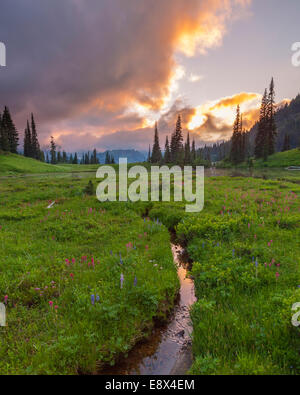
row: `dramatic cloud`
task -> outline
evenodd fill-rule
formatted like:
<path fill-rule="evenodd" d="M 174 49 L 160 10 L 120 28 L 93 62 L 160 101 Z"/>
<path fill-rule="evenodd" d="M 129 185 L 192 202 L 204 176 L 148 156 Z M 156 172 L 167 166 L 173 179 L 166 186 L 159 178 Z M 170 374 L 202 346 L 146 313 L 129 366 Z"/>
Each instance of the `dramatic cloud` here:
<path fill-rule="evenodd" d="M 91 148 L 94 143 L 100 149 L 108 148 L 109 144 L 124 144 L 145 147 L 149 141 L 148 133 L 152 122 L 149 115 L 167 110 L 173 93 L 177 90 L 177 83 L 186 73 L 176 64 L 175 55 L 178 51 L 190 57 L 197 53 L 206 53 L 209 48 L 221 45 L 228 20 L 236 17 L 244 6 L 248 5 L 248 0 L 175 0 L 169 1 L 143 0 L 47 0 L 1 0 L 0 27 L 0 37 L 7 47 L 7 67 L 0 72 L 0 105 L 8 104 L 15 116 L 18 128 L 23 129 L 28 116 L 32 111 L 36 115 L 42 142 L 46 142 L 52 133 L 65 148 Z M 201 76 L 190 76 L 190 81 L 198 81 Z"/>

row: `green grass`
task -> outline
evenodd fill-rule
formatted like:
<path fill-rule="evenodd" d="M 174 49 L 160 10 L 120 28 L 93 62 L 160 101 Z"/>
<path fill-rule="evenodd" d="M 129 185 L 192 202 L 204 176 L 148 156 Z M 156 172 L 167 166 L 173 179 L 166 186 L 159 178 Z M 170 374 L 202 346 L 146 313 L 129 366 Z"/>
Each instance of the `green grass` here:
<path fill-rule="evenodd" d="M 283 167 L 296 166 L 300 167 L 300 149 L 297 149 L 299 148 L 288 151 L 276 153 L 268 158 L 267 162 L 263 162 L 262 160 L 258 160 L 254 162 L 255 167 L 263 167 L 267 165 L 267 167 Z"/>
<path fill-rule="evenodd" d="M 75 374 L 79 372 L 94 372 L 101 364 L 114 362 L 120 354 L 126 354 L 136 342 L 150 333 L 154 319 L 165 319 L 173 305 L 179 284 L 169 242 L 169 233 L 164 226 L 143 219 L 139 210 L 133 210 L 129 204 L 100 204 L 94 196 L 83 196 L 82 191 L 88 180 L 72 179 L 10 179 L 0 183 L 0 301 L 7 295 L 7 328 L 0 328 L 0 374 Z M 46 207 L 53 198 L 58 202 L 50 211 Z M 99 300 L 92 304 L 91 295 L 99 295 Z M 125 278 L 121 289 L 121 273 Z"/>
<path fill-rule="evenodd" d="M 300 331 L 291 324 L 292 313 L 291 309 L 293 304 L 300 301 L 300 269 L 299 265 L 300 249 L 300 209 L 299 202 L 300 186 L 283 181 L 265 180 L 250 178 L 227 178 L 219 177 L 206 179 L 205 192 L 205 207 L 202 213 L 186 215 L 180 206 L 170 205 L 163 207 L 154 206 L 150 213 L 161 218 L 169 224 L 178 223 L 176 227 L 177 237 L 186 245 L 193 264 L 192 275 L 195 280 L 197 301 L 192 310 L 194 363 L 190 373 L 197 374 L 300 374 Z"/>
<path fill-rule="evenodd" d="M 167 228 L 176 230 L 177 237 L 187 248 L 193 263 L 191 274 L 194 278 L 198 300 L 192 308 L 194 364 L 191 369 L 192 374 L 300 374 L 300 330 L 291 324 L 293 303 L 300 302 L 300 271 L 299 267 L 300 247 L 300 186 L 283 179 L 277 180 L 237 177 L 214 177 L 205 179 L 205 206 L 203 212 L 196 214 L 186 214 L 183 203 L 99 203 L 95 197 L 82 196 L 88 180 L 72 177 L 64 179 L 57 177 L 41 178 L 14 178 L 0 181 L 0 300 L 8 295 L 8 327 L 0 329 L 2 341 L 0 345 L 0 373 L 63 373 L 94 372 L 97 363 L 114 363 L 120 354 L 126 354 L 136 341 L 150 332 L 155 316 L 164 319 L 172 307 L 178 288 L 178 281 L 171 253 Z M 160 218 L 164 226 L 142 218 L 146 212 L 150 219 Z M 50 210 L 45 209 L 51 199 L 58 203 Z M 99 302 L 92 306 L 91 295 L 99 295 Z M 120 275 L 124 274 L 124 288 L 120 288 Z M 49 305 L 49 301 L 58 306 L 57 312 Z M 71 262 L 74 257 L 75 263 L 66 264 L 66 258 Z M 126 247 L 130 241 L 136 248 Z M 95 261 L 95 267 L 90 263 L 93 256 Z M 134 287 L 135 275 L 138 283 Z"/>
<path fill-rule="evenodd" d="M 6 176 L 20 174 L 30 174 L 53 173 L 58 173 L 81 172 L 95 171 L 100 165 L 71 165 L 67 164 L 59 165 L 53 165 L 41 162 L 30 158 L 26 158 L 21 155 L 19 155 L 8 153 L 4 153 L 3 150 L 0 154 L 0 176 Z"/>
<path fill-rule="evenodd" d="M 285 168 L 291 166 L 300 166 L 300 149 L 299 148 L 287 151 L 275 153 L 275 154 L 268 157 L 267 161 L 263 161 L 262 159 L 258 160 L 253 160 L 254 168 L 262 169 L 265 168 Z M 234 166 L 228 161 L 222 161 L 217 163 L 217 168 L 236 168 L 241 169 L 250 167 L 247 162 Z"/>

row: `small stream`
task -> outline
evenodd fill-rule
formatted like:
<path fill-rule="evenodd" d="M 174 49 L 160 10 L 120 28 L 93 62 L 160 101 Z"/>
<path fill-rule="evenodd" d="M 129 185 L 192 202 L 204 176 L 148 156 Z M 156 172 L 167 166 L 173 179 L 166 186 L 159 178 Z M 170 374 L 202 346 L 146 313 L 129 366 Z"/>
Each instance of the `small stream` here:
<path fill-rule="evenodd" d="M 106 368 L 100 372 L 100 374 L 123 375 L 182 375 L 186 373 L 191 366 L 192 362 L 191 336 L 192 328 L 189 311 L 191 306 L 196 300 L 193 281 L 186 277 L 189 264 L 183 249 L 179 245 L 171 244 L 174 261 L 177 267 L 177 271 L 180 282 L 180 289 L 178 301 L 170 318 L 168 323 L 164 326 L 154 328 L 150 337 L 145 340 L 138 343 L 130 352 L 127 358 L 123 358 L 113 367 Z"/>

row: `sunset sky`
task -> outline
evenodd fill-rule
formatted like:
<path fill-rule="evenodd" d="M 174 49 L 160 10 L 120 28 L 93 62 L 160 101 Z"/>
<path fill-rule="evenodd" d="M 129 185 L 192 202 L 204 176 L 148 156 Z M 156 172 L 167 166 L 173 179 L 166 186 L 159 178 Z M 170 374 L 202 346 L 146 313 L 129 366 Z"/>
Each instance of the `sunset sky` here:
<path fill-rule="evenodd" d="M 261 95 L 273 76 L 275 80 L 278 103 L 296 96 L 300 91 L 300 69 L 291 65 L 291 45 L 300 39 L 299 17 L 300 13 L 300 0 L 51 0 L 1 0 L 0 17 L 0 39 L 7 47 L 7 67 L 0 67 L 0 106 L 8 105 L 19 130 L 23 132 L 27 118 L 31 112 L 35 113 L 41 144 L 45 148 L 52 134 L 60 146 L 69 152 L 96 148 L 100 151 L 120 148 L 146 150 L 153 139 L 153 124 L 158 121 L 161 143 L 163 147 L 166 134 L 172 133 L 177 114 L 182 113 L 185 133 L 188 129 L 199 145 L 230 138 L 236 104 L 241 104 L 246 127 L 250 127 L 257 118 Z"/>

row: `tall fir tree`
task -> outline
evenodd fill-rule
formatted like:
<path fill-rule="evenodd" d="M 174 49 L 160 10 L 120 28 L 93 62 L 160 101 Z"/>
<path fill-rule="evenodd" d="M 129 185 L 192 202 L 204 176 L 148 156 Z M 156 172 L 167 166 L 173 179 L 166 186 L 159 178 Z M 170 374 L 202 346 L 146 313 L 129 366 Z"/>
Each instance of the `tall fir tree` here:
<path fill-rule="evenodd" d="M 63 151 L 62 156 L 62 161 L 63 163 L 67 163 L 67 155 L 65 151 Z"/>
<path fill-rule="evenodd" d="M 9 111 L 7 107 L 5 105 L 4 111 L 2 115 L 0 133 L 0 148 L 4 151 L 11 151 L 12 147 L 12 138 L 10 134 L 11 132 L 11 123 L 12 123 Z"/>
<path fill-rule="evenodd" d="M 24 156 L 27 157 L 31 157 L 32 155 L 32 148 L 31 137 L 31 133 L 30 126 L 28 120 L 27 121 L 27 125 L 24 134 L 24 148 L 23 146 L 24 152 Z"/>
<path fill-rule="evenodd" d="M 73 162 L 72 163 L 76 165 L 78 164 L 78 159 L 76 151 L 73 159 Z"/>
<path fill-rule="evenodd" d="M 55 141 L 53 136 L 51 136 L 50 143 L 50 155 L 51 159 L 50 160 L 51 164 L 56 164 L 57 162 L 56 145 Z"/>
<path fill-rule="evenodd" d="M 194 163 L 196 159 L 196 150 L 195 145 L 195 141 L 193 138 L 191 153 L 191 159 L 192 163 Z"/>
<path fill-rule="evenodd" d="M 231 140 L 231 148 L 230 159 L 232 163 L 237 164 L 241 162 L 241 157 L 242 137 L 242 121 L 240 111 L 240 107 L 238 104 L 236 112 L 236 117 L 233 128 L 233 134 Z"/>
<path fill-rule="evenodd" d="M 3 133 L 5 134 L 8 141 L 8 151 L 9 151 L 16 154 L 18 145 L 19 137 L 18 132 L 12 120 L 9 110 L 7 106 L 5 106 L 4 111 L 2 117 L 2 125 Z"/>
<path fill-rule="evenodd" d="M 275 94 L 275 90 L 274 79 L 272 78 L 270 85 L 268 98 L 267 107 L 267 111 L 268 133 L 268 138 L 267 142 L 268 148 L 268 155 L 270 155 L 274 154 L 275 150 L 275 142 L 277 134 L 277 130 L 275 118 L 276 113 Z"/>
<path fill-rule="evenodd" d="M 111 164 L 111 159 L 109 151 L 106 151 L 105 160 L 105 164 Z"/>
<path fill-rule="evenodd" d="M 98 162 L 97 153 L 96 149 L 94 149 L 91 157 L 91 164 L 97 164 Z"/>
<path fill-rule="evenodd" d="M 177 120 L 175 130 L 172 135 L 171 140 L 171 148 L 170 146 L 171 152 L 171 158 L 173 163 L 177 163 L 181 162 L 183 151 L 183 137 L 182 132 L 181 117 L 179 113 Z"/>
<path fill-rule="evenodd" d="M 62 163 L 62 155 L 60 151 L 58 151 L 57 154 L 57 163 Z"/>
<path fill-rule="evenodd" d="M 31 114 L 31 146 L 32 158 L 39 160 L 40 158 L 40 145 L 38 139 L 37 133 L 36 126 L 33 114 Z"/>
<path fill-rule="evenodd" d="M 258 129 L 255 140 L 255 146 L 254 151 L 256 159 L 257 158 L 266 158 L 268 153 L 268 148 L 267 139 L 268 131 L 267 114 L 268 98 L 268 94 L 266 89 L 265 91 L 262 100 L 260 111 L 260 116 L 258 125 Z"/>
<path fill-rule="evenodd" d="M 169 143 L 168 136 L 166 136 L 165 148 L 164 157 L 164 163 L 168 164 L 171 163 L 171 155 Z"/>
<path fill-rule="evenodd" d="M 159 141 L 158 130 L 157 123 L 155 123 L 154 142 L 152 150 L 151 161 L 153 163 L 160 163 L 162 159 L 162 155 L 160 146 Z"/>
<path fill-rule="evenodd" d="M 151 163 L 151 149 L 149 144 L 149 147 L 147 161 L 149 163 Z"/>
<path fill-rule="evenodd" d="M 187 135 L 187 139 L 185 145 L 184 164 L 185 162 L 186 166 L 187 164 L 191 164 L 191 154 L 190 139 L 189 132 Z"/>

